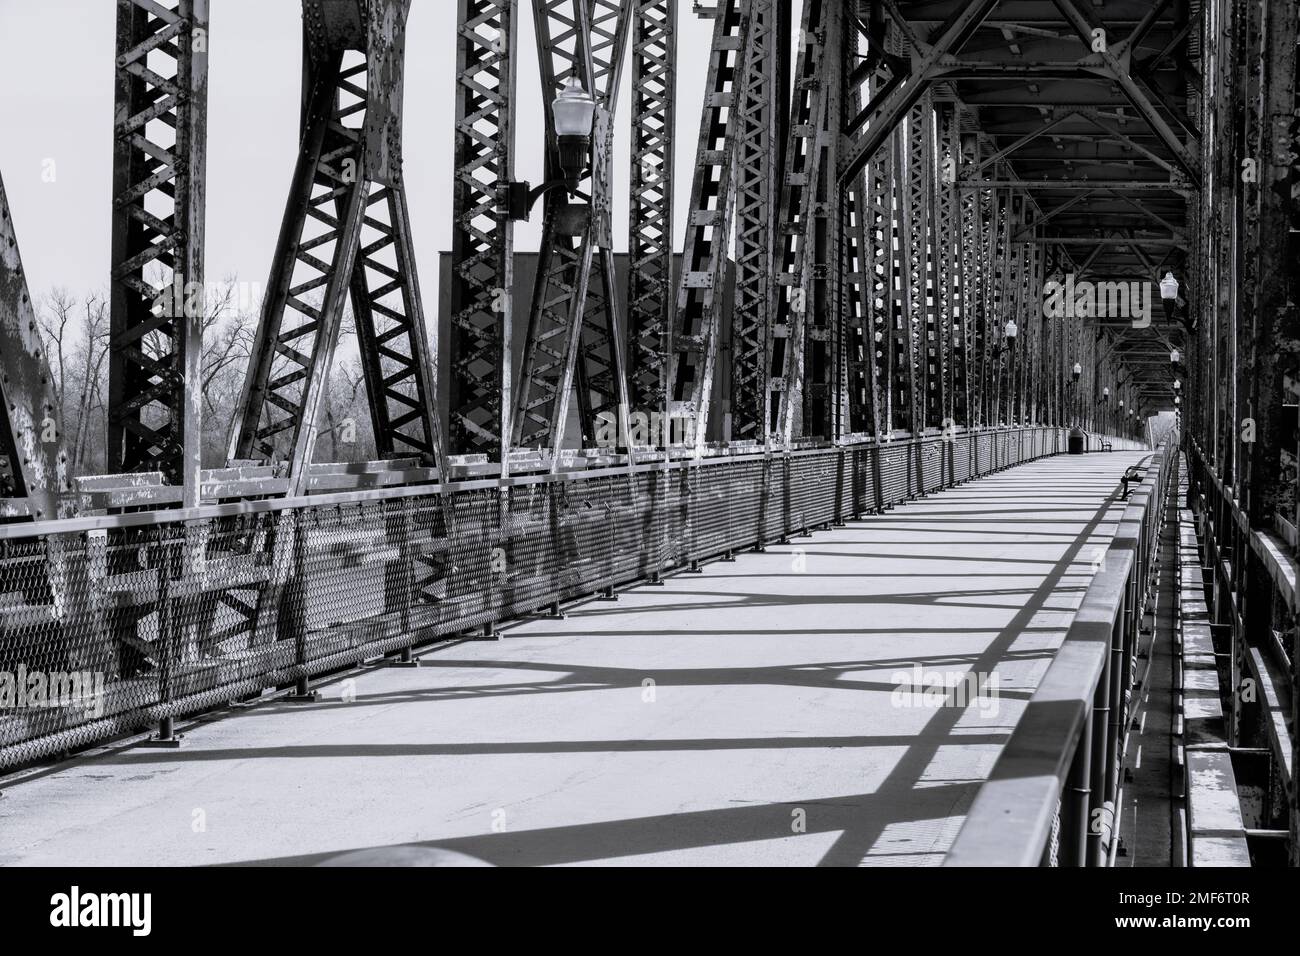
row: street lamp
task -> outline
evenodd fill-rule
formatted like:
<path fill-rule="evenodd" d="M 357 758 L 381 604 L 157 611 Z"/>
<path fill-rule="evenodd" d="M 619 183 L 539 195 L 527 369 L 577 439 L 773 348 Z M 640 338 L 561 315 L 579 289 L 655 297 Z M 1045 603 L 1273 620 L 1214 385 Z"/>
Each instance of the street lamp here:
<path fill-rule="evenodd" d="M 1170 270 L 1166 275 L 1159 283 L 1162 302 L 1166 318 L 1170 320 L 1174 319 L 1180 285 Z"/>
<path fill-rule="evenodd" d="M 1019 328 L 1014 320 L 1009 318 L 1004 325 L 1004 334 L 1005 342 L 1002 350 L 1009 352 L 1008 370 L 1009 376 L 1008 409 L 1008 424 L 1014 425 L 1017 412 L 1017 389 L 1015 356 L 1015 344 Z"/>
<path fill-rule="evenodd" d="M 1080 363 L 1076 362 L 1072 369 L 1072 380 L 1076 382 L 1079 380 L 1082 372 L 1082 367 Z"/>
<path fill-rule="evenodd" d="M 597 105 L 595 100 L 584 88 L 576 76 L 570 76 L 565 86 L 552 103 L 552 120 L 558 143 L 559 178 L 552 179 L 533 190 L 528 182 L 511 182 L 507 184 L 506 211 L 511 220 L 528 220 L 532 207 L 542 195 L 553 190 L 563 188 L 570 194 L 576 193 L 583 176 L 588 169 L 591 150 L 591 138 Z"/>
<path fill-rule="evenodd" d="M 1179 364 L 1181 357 L 1179 350 L 1175 348 L 1170 350 L 1170 363 L 1175 366 Z"/>

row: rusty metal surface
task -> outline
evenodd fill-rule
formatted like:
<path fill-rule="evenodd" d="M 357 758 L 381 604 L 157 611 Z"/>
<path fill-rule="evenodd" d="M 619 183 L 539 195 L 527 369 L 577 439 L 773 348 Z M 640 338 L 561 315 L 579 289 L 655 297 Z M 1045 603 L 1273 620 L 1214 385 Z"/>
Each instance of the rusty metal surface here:
<path fill-rule="evenodd" d="M 204 278 L 203 267 L 208 67 L 208 0 L 127 0 L 118 4 L 115 72 L 112 243 L 108 420 L 108 465 L 114 470 L 162 468 L 172 482 L 195 493 L 201 453 L 200 393 Z M 170 213 L 156 216 L 154 210 L 166 207 L 170 199 Z"/>
<path fill-rule="evenodd" d="M 28 290 L 4 184 L 0 178 L 0 403 L 4 404 L 0 422 L 0 498 L 7 499 L 0 521 L 27 516 L 41 521 L 59 517 L 58 497 L 67 487 L 66 455 L 61 450 L 62 431 L 52 377 L 38 330 L 35 309 Z"/>

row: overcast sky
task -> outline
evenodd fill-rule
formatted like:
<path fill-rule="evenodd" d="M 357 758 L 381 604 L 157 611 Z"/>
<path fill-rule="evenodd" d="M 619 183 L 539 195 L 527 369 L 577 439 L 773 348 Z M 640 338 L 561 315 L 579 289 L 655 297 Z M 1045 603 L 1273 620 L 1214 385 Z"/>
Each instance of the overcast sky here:
<path fill-rule="evenodd" d="M 115 0 L 0 0 L 0 163 L 31 292 L 38 301 L 58 285 L 80 294 L 107 289 L 109 271 Z M 295 159 L 301 75 L 301 4 L 295 0 L 211 0 L 206 273 L 209 281 L 235 276 L 246 282 L 265 283 Z M 414 0 L 408 27 L 404 133 L 405 172 L 422 288 L 428 312 L 436 307 L 437 252 L 450 247 L 455 0 Z M 690 0 L 679 0 L 678 122 L 675 235 L 681 244 L 712 24 L 692 15 Z M 541 182 L 544 110 L 537 75 L 531 3 L 520 0 L 516 178 Z M 627 247 L 628 83 L 624 82 L 617 117 L 615 220 L 616 248 Z M 536 217 L 516 230 L 517 249 L 536 249 L 540 230 Z M 54 182 L 41 179 L 52 159 Z"/>

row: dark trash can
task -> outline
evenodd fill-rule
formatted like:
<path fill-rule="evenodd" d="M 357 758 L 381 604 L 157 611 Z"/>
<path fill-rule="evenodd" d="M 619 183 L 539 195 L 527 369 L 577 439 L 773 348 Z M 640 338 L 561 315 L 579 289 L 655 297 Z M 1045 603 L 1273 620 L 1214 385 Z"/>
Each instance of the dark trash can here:
<path fill-rule="evenodd" d="M 1069 454 L 1083 454 L 1085 450 L 1085 434 L 1080 428 L 1073 428 L 1070 432 L 1068 438 L 1067 450 Z"/>

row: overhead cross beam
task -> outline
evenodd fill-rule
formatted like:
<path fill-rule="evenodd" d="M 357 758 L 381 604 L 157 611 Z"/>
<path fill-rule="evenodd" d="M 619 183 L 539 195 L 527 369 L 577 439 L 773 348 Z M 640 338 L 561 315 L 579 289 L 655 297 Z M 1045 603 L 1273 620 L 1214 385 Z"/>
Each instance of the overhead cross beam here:
<path fill-rule="evenodd" d="M 1104 25 L 1094 26 L 1071 0 L 1052 0 L 1083 42 L 1100 60 L 1100 66 L 1093 68 L 1097 74 L 1112 80 L 1120 87 L 1126 97 L 1173 156 L 1184 174 L 1195 184 L 1200 180 L 1199 163 L 1140 86 L 1131 71 L 1132 49 L 1122 44 L 1118 54 L 1105 42 Z M 1094 29 L 1103 30 L 1102 43 L 1095 43 Z"/>
<path fill-rule="evenodd" d="M 840 158 L 839 180 L 842 186 L 858 174 L 906 114 L 916 103 L 931 83 L 944 57 L 959 51 L 962 45 L 988 16 L 999 0 L 972 0 L 959 6 L 954 14 L 941 28 L 929 44 L 921 44 L 916 62 L 908 61 L 909 73 L 878 102 L 870 102 L 864 109 L 865 117 L 856 118 L 851 125 L 857 127 L 866 125 L 865 131 L 846 145 Z"/>

